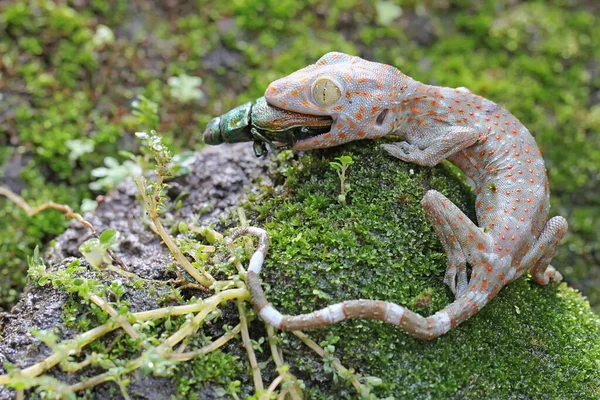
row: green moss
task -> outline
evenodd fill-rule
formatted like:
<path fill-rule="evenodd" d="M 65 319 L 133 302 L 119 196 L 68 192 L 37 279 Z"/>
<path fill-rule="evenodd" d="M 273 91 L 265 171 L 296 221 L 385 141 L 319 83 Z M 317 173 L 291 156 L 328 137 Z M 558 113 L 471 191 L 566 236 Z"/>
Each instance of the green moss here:
<path fill-rule="evenodd" d="M 276 195 L 269 187 L 248 206 L 248 214 L 265 226 L 271 237 L 271 247 L 262 276 L 267 288 L 267 296 L 283 313 L 296 314 L 311 311 L 339 301 L 357 298 L 381 299 L 409 305 L 428 315 L 452 302 L 452 295 L 443 282 L 446 257 L 420 205 L 423 194 L 431 188 L 442 192 L 472 217 L 473 199 L 470 190 L 455 179 L 451 170 L 443 166 L 430 169 L 399 162 L 375 148 L 375 143 L 364 142 L 339 148 L 315 152 L 284 168 L 287 178 L 283 194 Z M 377 395 L 405 398 L 507 398 L 513 396 L 527 398 L 595 398 L 600 382 L 597 372 L 600 355 L 600 319 L 592 313 L 587 303 L 578 293 L 564 285 L 552 288 L 540 287 L 525 276 L 513 283 L 478 314 L 446 335 L 431 342 L 414 339 L 395 327 L 375 321 L 356 320 L 309 332 L 316 342 L 330 342 L 337 336 L 336 354 L 345 366 L 354 368 L 363 375 L 380 377 L 383 383 L 374 390 Z M 289 339 L 291 349 L 286 351 L 286 361 L 290 362 L 299 378 L 305 380 L 310 398 L 355 398 L 355 392 L 344 383 L 332 383 L 331 375 L 325 372 L 321 361 L 295 340 Z M 337 157 L 350 154 L 355 162 L 346 173 L 351 189 L 346 207 L 338 203 L 339 182 L 336 172 L 327 165 Z"/>
<path fill-rule="evenodd" d="M 240 384 L 238 377 L 245 372 L 245 368 L 244 363 L 240 363 L 237 357 L 217 350 L 206 355 L 201 356 L 178 366 L 176 374 L 177 387 L 177 391 L 179 398 L 190 399 L 197 399 L 200 390 L 214 385 L 218 387 L 217 392 L 221 391 L 220 395 L 231 393 L 239 392 L 238 388 Z"/>

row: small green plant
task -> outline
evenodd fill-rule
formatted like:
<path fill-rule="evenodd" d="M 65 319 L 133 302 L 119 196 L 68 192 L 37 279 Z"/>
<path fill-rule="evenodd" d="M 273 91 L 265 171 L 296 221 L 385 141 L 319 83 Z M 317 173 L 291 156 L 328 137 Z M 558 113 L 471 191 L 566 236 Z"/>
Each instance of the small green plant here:
<path fill-rule="evenodd" d="M 183 75 L 170 77 L 167 82 L 171 89 L 171 96 L 183 104 L 195 100 L 201 100 L 204 96 L 204 92 L 199 88 L 202 83 L 202 79 L 199 77 L 182 74 Z"/>
<path fill-rule="evenodd" d="M 97 238 L 95 237 L 91 238 L 80 245 L 78 249 L 91 266 L 96 269 L 103 269 L 112 263 L 112 259 L 108 251 L 110 247 L 116 245 L 120 234 L 114 230 L 106 230 Z"/>
<path fill-rule="evenodd" d="M 330 162 L 330 166 L 336 171 L 339 177 L 340 181 L 340 189 L 341 193 L 338 197 L 338 201 L 345 206 L 347 205 L 346 198 L 347 193 L 350 191 L 350 185 L 346 183 L 346 172 L 349 166 L 353 164 L 354 162 L 351 156 L 342 156 L 335 159 L 340 162 Z"/>
<path fill-rule="evenodd" d="M 126 159 L 121 165 L 114 157 L 106 157 L 104 161 L 106 167 L 100 167 L 96 168 L 91 171 L 92 176 L 99 179 L 89 184 L 90 189 L 98 191 L 103 190 L 109 190 L 129 176 L 134 177 L 140 176 L 142 172 L 142 168 L 134 162 Z"/>
<path fill-rule="evenodd" d="M 158 109 L 158 105 L 154 102 L 142 95 L 138 95 L 132 103 L 132 109 L 133 107 L 132 115 L 137 119 L 137 123 L 143 127 L 149 129 L 157 129 L 159 122 Z"/>

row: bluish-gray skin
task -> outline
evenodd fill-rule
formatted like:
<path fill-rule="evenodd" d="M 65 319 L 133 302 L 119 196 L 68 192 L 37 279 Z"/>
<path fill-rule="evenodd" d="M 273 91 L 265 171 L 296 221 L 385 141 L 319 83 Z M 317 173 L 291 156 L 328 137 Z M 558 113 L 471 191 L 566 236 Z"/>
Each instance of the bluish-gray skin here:
<path fill-rule="evenodd" d="M 213 118 L 207 126 L 203 135 L 205 143 L 212 145 L 217 145 L 223 143 L 232 143 L 254 141 L 255 156 L 259 157 L 267 154 L 266 143 L 277 148 L 293 145 L 296 141 L 326 132 L 330 129 L 332 121 L 331 117 L 314 116 L 286 111 L 268 104 L 263 96 L 254 102 L 248 102 L 218 117 Z"/>

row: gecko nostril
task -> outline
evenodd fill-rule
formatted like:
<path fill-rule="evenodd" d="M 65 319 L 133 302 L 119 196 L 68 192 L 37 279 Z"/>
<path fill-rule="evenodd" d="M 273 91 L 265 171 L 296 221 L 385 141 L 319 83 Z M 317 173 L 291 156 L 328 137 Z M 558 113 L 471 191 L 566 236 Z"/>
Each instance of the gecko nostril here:
<path fill-rule="evenodd" d="M 385 109 L 381 111 L 381 112 L 377 117 L 375 123 L 377 124 L 375 125 L 381 126 L 383 123 L 387 115 L 389 110 L 387 109 Z"/>

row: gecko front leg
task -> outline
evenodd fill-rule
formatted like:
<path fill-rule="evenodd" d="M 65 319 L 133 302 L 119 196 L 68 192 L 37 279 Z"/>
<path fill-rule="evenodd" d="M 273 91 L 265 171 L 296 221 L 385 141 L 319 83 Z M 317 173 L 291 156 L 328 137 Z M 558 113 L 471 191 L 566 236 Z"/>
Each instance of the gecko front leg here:
<path fill-rule="evenodd" d="M 466 292 L 468 286 L 467 271 L 466 267 L 467 261 L 466 253 L 472 254 L 478 250 L 472 241 L 460 238 L 462 232 L 472 232 L 471 236 L 476 235 L 482 235 L 476 225 L 449 200 L 439 192 L 431 190 L 423 197 L 422 205 L 438 236 L 441 241 L 448 258 L 447 268 L 444 280 L 457 299 Z M 391 155 L 404 161 L 427 166 L 434 166 L 444 159 L 476 142 L 477 136 L 473 129 L 461 127 L 444 127 L 445 133 L 441 139 L 422 149 L 407 142 L 403 142 L 381 145 Z M 481 242 L 485 242 L 487 238 L 481 238 Z"/>
<path fill-rule="evenodd" d="M 455 127 L 442 128 L 442 132 L 436 132 L 435 127 L 430 134 L 434 139 L 429 144 L 422 147 L 417 146 L 406 141 L 388 144 L 383 144 L 381 147 L 393 156 L 404 161 L 420 165 L 432 167 L 459 151 L 472 145 L 477 141 L 478 137 L 474 129 L 470 128 L 453 126 Z"/>

